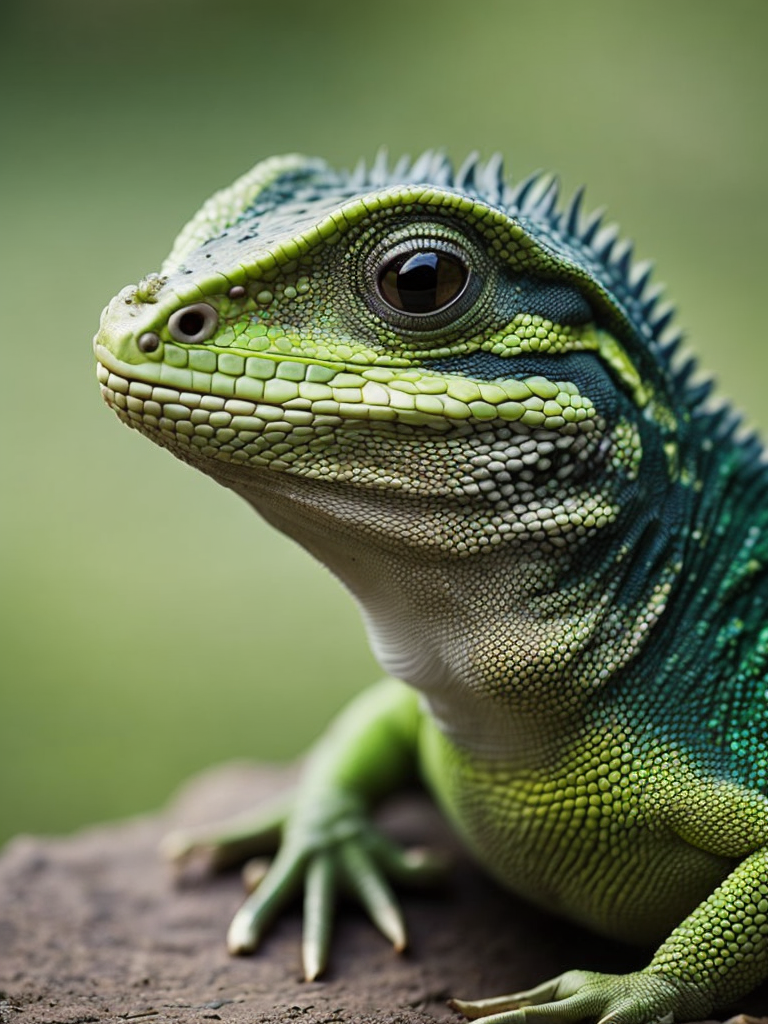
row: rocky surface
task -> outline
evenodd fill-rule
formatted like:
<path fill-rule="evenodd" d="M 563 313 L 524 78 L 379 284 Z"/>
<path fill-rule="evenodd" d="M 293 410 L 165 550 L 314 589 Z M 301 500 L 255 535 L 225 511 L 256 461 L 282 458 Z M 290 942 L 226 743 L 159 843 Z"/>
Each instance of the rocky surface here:
<path fill-rule="evenodd" d="M 379 1022 L 410 1024 L 463 1019 L 446 1007 L 447 996 L 484 996 L 524 988 L 570 967 L 626 971 L 643 963 L 644 954 L 607 943 L 530 908 L 495 888 L 462 854 L 425 797 L 411 793 L 382 811 L 388 830 L 406 843 L 448 847 L 457 861 L 447 888 L 402 894 L 412 944 L 406 955 L 397 956 L 354 906 L 340 907 L 330 970 L 323 982 L 303 983 L 299 967 L 300 916 L 297 908 L 280 920 L 257 956 L 233 959 L 226 954 L 222 936 L 243 894 L 238 874 L 176 882 L 157 854 L 158 841 L 170 828 L 207 822 L 245 809 L 288 784 L 291 772 L 257 766 L 230 765 L 194 779 L 167 810 L 157 815 L 96 827 L 65 838 L 18 837 L 0 855 L 0 1024 L 78 1024 L 114 1022 L 192 1022 L 337 1024 Z M 765 989 L 739 1008 L 757 1015 L 768 1008 L 768 993 Z"/>

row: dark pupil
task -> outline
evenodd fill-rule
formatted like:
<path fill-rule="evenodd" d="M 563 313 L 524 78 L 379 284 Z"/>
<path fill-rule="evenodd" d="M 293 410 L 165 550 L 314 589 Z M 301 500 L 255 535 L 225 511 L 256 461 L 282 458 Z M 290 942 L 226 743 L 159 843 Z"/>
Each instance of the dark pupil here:
<path fill-rule="evenodd" d="M 179 318 L 178 324 L 178 328 L 180 332 L 189 337 L 193 337 L 201 332 L 205 324 L 205 318 L 199 311 L 189 311 Z"/>
<path fill-rule="evenodd" d="M 461 293 L 467 279 L 467 270 L 457 259 L 445 253 L 427 251 L 398 257 L 385 266 L 380 278 L 380 288 L 385 301 L 395 308 L 409 313 L 420 314 L 433 313 L 447 306 Z"/>

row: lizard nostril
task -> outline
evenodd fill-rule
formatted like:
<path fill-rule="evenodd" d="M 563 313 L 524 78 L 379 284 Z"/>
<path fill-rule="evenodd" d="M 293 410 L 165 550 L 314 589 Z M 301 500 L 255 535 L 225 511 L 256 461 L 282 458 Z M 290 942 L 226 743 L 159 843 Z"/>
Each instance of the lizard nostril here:
<path fill-rule="evenodd" d="M 153 332 L 146 332 L 139 336 L 137 343 L 139 350 L 145 353 L 153 352 L 158 349 L 160 342 L 159 336 Z"/>

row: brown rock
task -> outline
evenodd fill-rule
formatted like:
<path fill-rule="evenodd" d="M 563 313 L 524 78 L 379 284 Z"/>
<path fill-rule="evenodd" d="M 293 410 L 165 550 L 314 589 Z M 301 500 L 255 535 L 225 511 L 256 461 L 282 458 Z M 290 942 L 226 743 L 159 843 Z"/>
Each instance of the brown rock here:
<path fill-rule="evenodd" d="M 259 766 L 230 765 L 206 774 L 190 783 L 169 810 L 157 815 L 90 829 L 68 838 L 17 838 L 0 855 L 0 1024 L 83 1024 L 95 1022 L 271 1024 L 280 1021 L 320 1024 L 383 1022 L 408 1024 L 461 1019 L 444 1005 L 448 996 L 479 997 L 524 988 L 571 967 L 624 971 L 642 965 L 646 954 L 608 943 L 533 909 L 494 887 L 464 856 L 426 798 L 418 793 L 402 797 L 381 814 L 389 832 L 407 843 L 447 848 L 456 854 L 456 865 L 450 885 L 439 891 L 402 894 L 411 942 L 409 953 L 398 957 L 355 907 L 343 905 L 339 911 L 330 971 L 322 982 L 303 983 L 299 965 L 300 915 L 296 908 L 279 921 L 257 956 L 233 959 L 225 952 L 223 936 L 243 893 L 236 873 L 177 886 L 156 852 L 160 838 L 171 828 L 202 823 L 248 808 L 288 784 L 291 772 Z M 768 1004 L 765 989 L 738 1009 L 760 1015 Z"/>

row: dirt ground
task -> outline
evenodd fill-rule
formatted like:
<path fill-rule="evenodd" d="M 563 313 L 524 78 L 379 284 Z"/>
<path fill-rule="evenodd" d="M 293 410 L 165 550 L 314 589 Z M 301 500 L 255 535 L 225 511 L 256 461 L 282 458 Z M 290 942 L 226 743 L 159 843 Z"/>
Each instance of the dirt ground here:
<path fill-rule="evenodd" d="M 533 909 L 498 890 L 464 857 L 424 795 L 406 795 L 383 811 L 382 818 L 391 834 L 408 843 L 448 848 L 456 856 L 450 884 L 438 890 L 402 894 L 411 940 L 409 952 L 398 957 L 355 907 L 343 905 L 339 911 L 330 971 L 322 982 L 303 983 L 299 968 L 300 916 L 297 908 L 280 920 L 256 957 L 229 958 L 222 942 L 228 923 L 243 894 L 237 873 L 177 883 L 156 852 L 160 837 L 175 826 L 203 823 L 247 808 L 289 784 L 291 772 L 251 765 L 228 765 L 192 780 L 168 809 L 156 815 L 95 827 L 66 838 L 18 837 L 0 853 L 0 1024 L 104 1024 L 108 1022 L 266 1024 L 291 1020 L 307 1024 L 422 1024 L 463 1020 L 446 1006 L 448 996 L 486 996 L 527 987 L 571 967 L 622 971 L 641 966 L 646 955 L 602 941 Z M 758 1016 L 768 1010 L 768 989 L 763 989 L 738 1009 Z"/>

